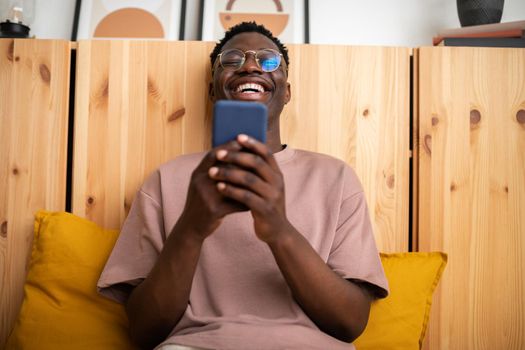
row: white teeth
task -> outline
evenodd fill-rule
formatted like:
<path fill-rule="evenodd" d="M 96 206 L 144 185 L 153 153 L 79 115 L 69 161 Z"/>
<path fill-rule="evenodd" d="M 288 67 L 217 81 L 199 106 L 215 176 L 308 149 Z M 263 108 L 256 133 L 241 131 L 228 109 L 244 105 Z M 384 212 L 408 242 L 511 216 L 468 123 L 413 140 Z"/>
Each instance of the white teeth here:
<path fill-rule="evenodd" d="M 237 86 L 237 88 L 235 90 L 235 92 L 259 92 L 263 93 L 264 92 L 264 88 L 262 85 L 254 83 L 247 83 Z M 247 90 L 253 90 L 251 91 L 245 91 Z"/>

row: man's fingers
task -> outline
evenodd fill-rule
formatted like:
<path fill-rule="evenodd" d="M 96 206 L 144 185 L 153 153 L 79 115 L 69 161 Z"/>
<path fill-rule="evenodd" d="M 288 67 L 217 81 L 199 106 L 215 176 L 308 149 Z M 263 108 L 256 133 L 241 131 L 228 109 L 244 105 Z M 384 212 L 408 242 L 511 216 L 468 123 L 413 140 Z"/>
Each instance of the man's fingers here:
<path fill-rule="evenodd" d="M 258 212 L 262 212 L 266 206 L 266 202 L 260 197 L 255 193 L 248 190 L 231 185 L 224 182 L 218 182 L 216 186 L 219 192 L 226 197 L 230 198 L 238 202 L 243 204 L 251 210 Z"/>
<path fill-rule="evenodd" d="M 251 171 L 258 175 L 265 181 L 269 183 L 273 183 L 276 179 L 276 173 L 271 167 L 263 158 L 256 154 L 247 152 L 239 151 L 230 151 L 222 150 L 217 153 L 218 160 L 225 163 L 233 164 L 237 166 Z"/>
<path fill-rule="evenodd" d="M 272 187 L 255 174 L 249 171 L 234 167 L 221 167 L 215 166 L 210 168 L 208 174 L 213 180 L 230 183 L 236 186 L 245 188 L 264 198 L 268 198 L 272 191 Z"/>
<path fill-rule="evenodd" d="M 218 146 L 208 152 L 204 158 L 201 162 L 198 167 L 200 169 L 204 169 L 207 171 L 210 167 L 216 163 L 218 159 L 217 155 L 225 151 L 239 151 L 243 148 L 237 141 L 233 140 L 223 145 Z"/>
<path fill-rule="evenodd" d="M 243 147 L 249 150 L 263 158 L 274 170 L 279 170 L 278 166 L 273 155 L 269 149 L 266 145 L 253 138 L 243 134 L 237 136 L 238 143 Z"/>

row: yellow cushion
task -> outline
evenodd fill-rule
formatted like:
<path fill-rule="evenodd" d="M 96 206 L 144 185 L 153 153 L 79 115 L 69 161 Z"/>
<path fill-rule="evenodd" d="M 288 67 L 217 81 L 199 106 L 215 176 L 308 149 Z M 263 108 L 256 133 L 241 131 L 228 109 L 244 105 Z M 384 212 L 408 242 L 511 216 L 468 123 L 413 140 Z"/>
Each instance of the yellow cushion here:
<path fill-rule="evenodd" d="M 36 216 L 33 246 L 27 279 L 24 288 L 25 295 L 21 311 L 7 345 L 7 349 L 41 350 L 52 349 L 133 349 L 127 334 L 128 324 L 123 306 L 98 295 L 96 288 L 97 281 L 118 235 L 117 231 L 103 230 L 93 223 L 67 213 L 38 212 Z"/>
<path fill-rule="evenodd" d="M 375 350 L 379 349 L 400 350 L 420 349 L 425 333 L 428 322 L 433 293 L 439 281 L 447 261 L 446 254 L 437 252 L 423 253 L 413 253 L 381 254 L 381 259 L 390 288 L 390 294 L 387 298 L 378 300 L 373 303 L 368 324 L 363 334 L 355 341 L 355 345 L 358 350 Z"/>

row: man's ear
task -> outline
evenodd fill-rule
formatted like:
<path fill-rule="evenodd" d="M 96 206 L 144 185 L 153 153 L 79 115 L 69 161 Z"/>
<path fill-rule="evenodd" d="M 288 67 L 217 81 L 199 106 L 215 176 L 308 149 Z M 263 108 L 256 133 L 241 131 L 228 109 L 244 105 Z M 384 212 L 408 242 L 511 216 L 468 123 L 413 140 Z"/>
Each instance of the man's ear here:
<path fill-rule="evenodd" d="M 210 82 L 209 85 L 208 95 L 209 99 L 213 102 L 215 102 L 215 96 L 213 82 Z"/>
<path fill-rule="evenodd" d="M 287 82 L 286 92 L 285 97 L 285 104 L 286 104 L 290 101 L 291 97 L 291 86 L 289 82 Z"/>

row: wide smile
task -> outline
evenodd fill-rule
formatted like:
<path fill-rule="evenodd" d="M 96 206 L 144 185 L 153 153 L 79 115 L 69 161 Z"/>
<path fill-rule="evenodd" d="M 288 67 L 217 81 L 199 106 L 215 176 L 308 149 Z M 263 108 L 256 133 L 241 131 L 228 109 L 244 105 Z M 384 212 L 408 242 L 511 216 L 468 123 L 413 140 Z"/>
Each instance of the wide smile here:
<path fill-rule="evenodd" d="M 230 86 L 230 93 L 233 99 L 237 100 L 258 101 L 263 101 L 269 98 L 273 90 L 273 86 L 265 81 L 258 79 L 238 79 L 233 82 Z"/>
<path fill-rule="evenodd" d="M 263 86 L 257 83 L 245 83 L 238 85 L 236 89 L 235 87 L 235 92 L 238 93 L 255 93 L 259 92 L 261 93 L 265 92 L 265 90 Z"/>

